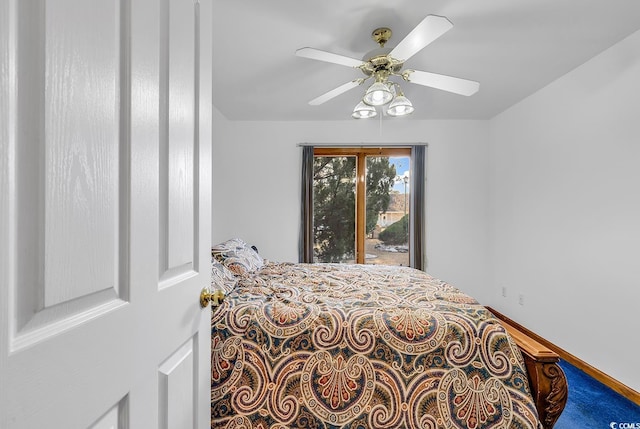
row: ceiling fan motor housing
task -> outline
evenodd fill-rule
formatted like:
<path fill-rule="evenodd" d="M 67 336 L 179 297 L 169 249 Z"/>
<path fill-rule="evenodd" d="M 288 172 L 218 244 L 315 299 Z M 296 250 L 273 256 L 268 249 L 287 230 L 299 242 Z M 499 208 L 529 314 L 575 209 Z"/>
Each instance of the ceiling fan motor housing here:
<path fill-rule="evenodd" d="M 391 52 L 392 48 L 377 48 L 367 53 L 363 58 L 364 64 L 360 67 L 364 74 L 370 76 L 376 72 L 385 71 L 391 74 L 397 74 L 401 69 L 404 63 L 387 55 Z"/>

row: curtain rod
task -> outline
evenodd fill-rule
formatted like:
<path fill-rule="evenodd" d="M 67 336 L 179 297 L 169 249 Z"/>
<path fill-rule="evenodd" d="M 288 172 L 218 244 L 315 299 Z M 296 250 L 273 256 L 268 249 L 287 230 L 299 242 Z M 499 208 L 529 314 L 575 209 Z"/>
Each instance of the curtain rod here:
<path fill-rule="evenodd" d="M 321 148 L 324 147 L 338 147 L 361 148 L 372 148 L 395 147 L 428 146 L 428 143 L 392 143 L 370 144 L 364 144 L 335 143 L 299 143 L 295 146 L 300 147 L 309 147 L 309 146 Z"/>

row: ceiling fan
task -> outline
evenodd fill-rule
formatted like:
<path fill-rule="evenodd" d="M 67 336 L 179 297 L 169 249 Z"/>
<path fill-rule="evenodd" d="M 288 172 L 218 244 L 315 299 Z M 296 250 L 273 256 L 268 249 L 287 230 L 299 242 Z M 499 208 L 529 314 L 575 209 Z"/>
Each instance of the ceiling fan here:
<path fill-rule="evenodd" d="M 478 82 L 440 74 L 417 70 L 407 69 L 403 70 L 404 63 L 421 50 L 453 27 L 452 23 L 445 17 L 433 15 L 428 15 L 401 41 L 392 49 L 384 47 L 391 36 L 391 29 L 384 27 L 375 29 L 372 34 L 372 38 L 381 46 L 369 52 L 360 60 L 313 48 L 306 47 L 299 49 L 294 53 L 297 56 L 360 69 L 367 77 L 355 79 L 325 93 L 310 101 L 309 105 L 320 105 L 345 92 L 360 85 L 370 78 L 375 80 L 374 84 L 368 89 L 363 100 L 367 104 L 376 106 L 388 103 L 391 99 L 397 95 L 404 97 L 399 89 L 399 85 L 389 80 L 390 76 L 398 76 L 409 82 L 467 96 L 473 95 L 479 88 Z M 389 92 L 381 95 L 380 90 Z"/>

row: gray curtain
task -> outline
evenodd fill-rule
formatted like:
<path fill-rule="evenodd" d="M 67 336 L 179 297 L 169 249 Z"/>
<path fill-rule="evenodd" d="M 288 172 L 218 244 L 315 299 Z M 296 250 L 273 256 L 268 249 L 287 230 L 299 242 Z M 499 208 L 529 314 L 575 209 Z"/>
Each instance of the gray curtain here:
<path fill-rule="evenodd" d="M 309 263 L 313 262 L 313 170 L 314 150 L 313 146 L 302 146 L 302 153 L 301 203 L 301 217 L 299 239 L 299 262 Z"/>
<path fill-rule="evenodd" d="M 410 231 L 410 265 L 416 269 L 425 270 L 425 217 L 425 182 L 426 160 L 426 145 L 417 145 L 412 147 L 411 160 L 411 174 Z"/>

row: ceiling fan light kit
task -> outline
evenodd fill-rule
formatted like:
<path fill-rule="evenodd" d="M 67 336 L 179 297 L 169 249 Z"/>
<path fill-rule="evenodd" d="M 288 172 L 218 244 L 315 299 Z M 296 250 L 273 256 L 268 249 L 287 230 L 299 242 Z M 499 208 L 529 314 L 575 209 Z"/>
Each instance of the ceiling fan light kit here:
<path fill-rule="evenodd" d="M 411 102 L 403 95 L 398 95 L 392 102 L 389 106 L 387 110 L 387 114 L 391 116 L 404 116 L 410 114 L 415 110 Z"/>
<path fill-rule="evenodd" d="M 340 55 L 308 47 L 297 49 L 296 56 L 348 66 L 360 69 L 367 77 L 353 80 L 334 89 L 310 101 L 310 105 L 319 105 L 363 83 L 372 77 L 376 80 L 367 90 L 363 98 L 354 108 L 352 118 L 363 119 L 378 116 L 375 107 L 389 104 L 386 113 L 391 116 L 404 116 L 413 112 L 414 108 L 410 101 L 405 97 L 397 83 L 389 79 L 393 76 L 400 77 L 408 82 L 467 96 L 473 95 L 479 88 L 479 82 L 444 75 L 416 70 L 401 71 L 406 61 L 436 39 L 452 28 L 451 22 L 444 16 L 428 15 L 393 49 L 383 48 L 393 33 L 386 27 L 376 28 L 372 33 L 372 37 L 380 47 L 366 54 L 362 61 Z"/>
<path fill-rule="evenodd" d="M 363 98 L 363 102 L 372 106 L 381 106 L 388 103 L 392 100 L 394 96 L 391 90 L 387 84 L 379 81 L 377 81 L 370 86 L 367 90 Z"/>
<path fill-rule="evenodd" d="M 362 101 L 360 101 L 356 106 L 351 116 L 356 119 L 365 119 L 372 118 L 377 116 L 377 111 L 374 106 L 369 105 Z"/>

